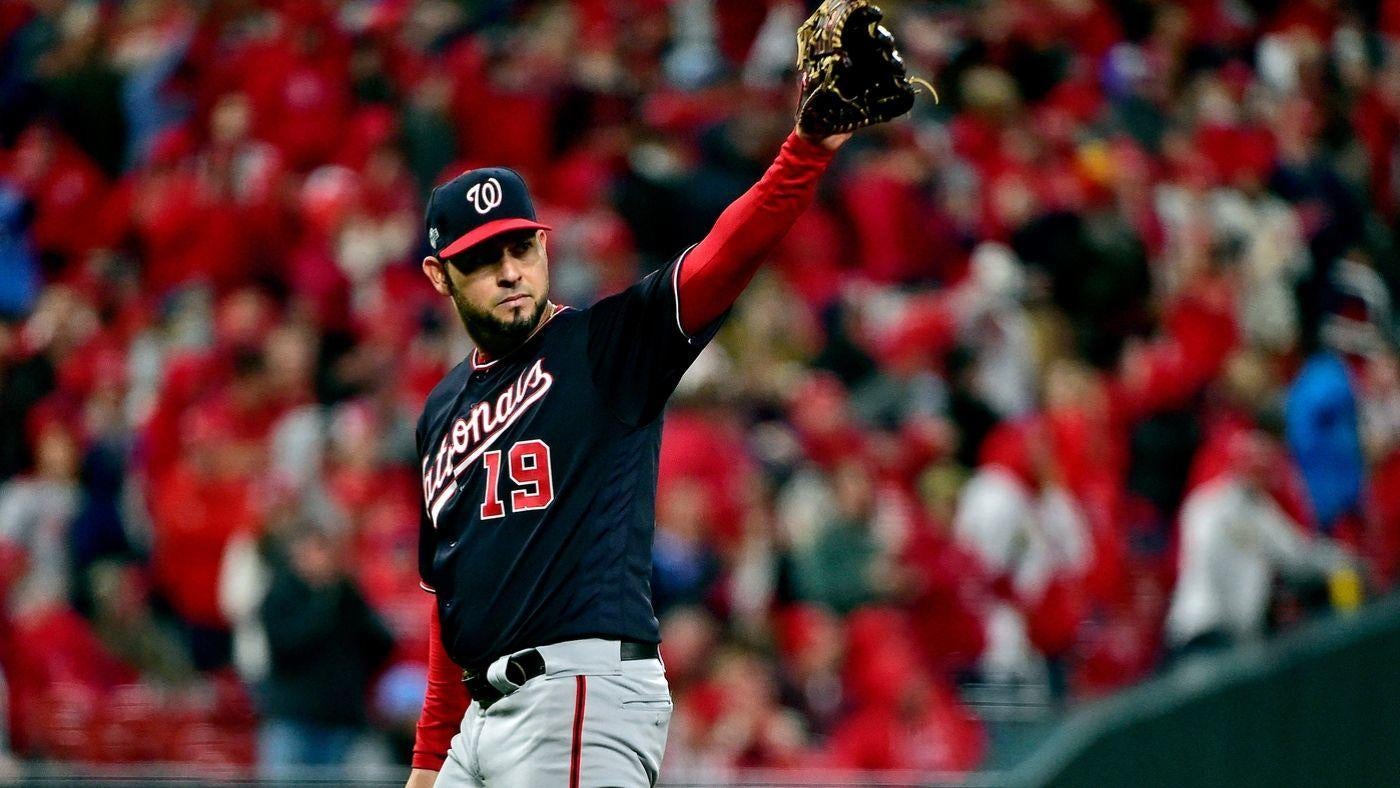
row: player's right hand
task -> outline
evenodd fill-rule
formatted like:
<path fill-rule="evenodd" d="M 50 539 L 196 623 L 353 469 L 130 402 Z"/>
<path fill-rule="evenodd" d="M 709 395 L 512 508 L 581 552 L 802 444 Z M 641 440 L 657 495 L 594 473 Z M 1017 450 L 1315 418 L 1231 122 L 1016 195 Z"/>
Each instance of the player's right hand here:
<path fill-rule="evenodd" d="M 413 769 L 407 781 L 405 788 L 432 788 L 435 784 L 438 775 L 438 771 L 433 771 L 422 769 Z"/>

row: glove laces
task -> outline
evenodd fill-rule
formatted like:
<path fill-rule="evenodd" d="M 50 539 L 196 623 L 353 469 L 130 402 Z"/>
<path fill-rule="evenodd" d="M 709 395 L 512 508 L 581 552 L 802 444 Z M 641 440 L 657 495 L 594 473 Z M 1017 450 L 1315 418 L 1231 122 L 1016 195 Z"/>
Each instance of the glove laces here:
<path fill-rule="evenodd" d="M 927 90 L 931 95 L 936 104 L 940 104 L 941 102 L 939 95 L 935 88 L 927 81 L 919 77 L 912 76 L 908 77 L 910 82 L 921 86 Z"/>

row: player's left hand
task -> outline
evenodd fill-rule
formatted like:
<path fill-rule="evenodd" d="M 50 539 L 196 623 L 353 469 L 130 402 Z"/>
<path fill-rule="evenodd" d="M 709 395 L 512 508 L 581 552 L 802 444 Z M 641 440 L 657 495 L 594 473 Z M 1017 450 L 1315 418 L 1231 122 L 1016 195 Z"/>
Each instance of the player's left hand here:
<path fill-rule="evenodd" d="M 912 109 L 917 86 L 923 86 L 937 99 L 937 94 L 927 81 L 908 75 L 892 34 L 881 23 L 883 12 L 867 0 L 824 0 L 817 10 L 802 24 L 797 33 L 800 100 L 797 115 L 799 127 L 805 132 L 820 137 L 853 131 L 862 127 L 885 122 L 904 115 Z"/>

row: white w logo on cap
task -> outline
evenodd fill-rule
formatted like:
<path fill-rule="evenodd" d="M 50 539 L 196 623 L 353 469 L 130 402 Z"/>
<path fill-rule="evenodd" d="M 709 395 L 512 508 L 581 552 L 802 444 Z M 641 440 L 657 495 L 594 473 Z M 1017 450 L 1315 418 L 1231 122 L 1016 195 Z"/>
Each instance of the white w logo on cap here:
<path fill-rule="evenodd" d="M 485 214 L 499 205 L 502 199 L 502 187 L 496 178 L 492 177 L 485 181 L 472 186 L 466 194 L 467 199 L 471 201 L 478 214 Z"/>

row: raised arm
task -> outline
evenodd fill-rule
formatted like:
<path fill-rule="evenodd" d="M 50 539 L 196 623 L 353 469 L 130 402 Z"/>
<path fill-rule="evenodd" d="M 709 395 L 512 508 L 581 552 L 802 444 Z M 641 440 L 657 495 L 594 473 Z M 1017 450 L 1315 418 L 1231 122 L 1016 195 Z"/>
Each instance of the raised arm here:
<path fill-rule="evenodd" d="M 687 334 L 697 333 L 731 307 L 774 246 L 786 235 L 797 218 L 811 204 L 818 180 L 837 148 L 850 137 L 850 133 L 812 139 L 794 130 L 783 144 L 775 160 L 758 182 L 726 208 L 712 229 L 682 261 L 677 282 L 681 326 Z"/>
<path fill-rule="evenodd" d="M 884 14 L 868 2 L 823 2 L 797 31 L 797 66 L 801 94 L 797 113 L 798 125 L 785 141 L 778 156 L 759 182 L 726 209 L 711 231 L 683 261 L 676 279 L 680 328 L 688 335 L 698 333 L 727 310 L 746 286 L 769 251 L 783 237 L 814 196 L 816 182 L 835 150 L 858 128 L 893 120 L 913 108 L 917 81 L 938 97 L 926 80 L 911 80 L 896 49 L 893 35 L 879 23 Z"/>

